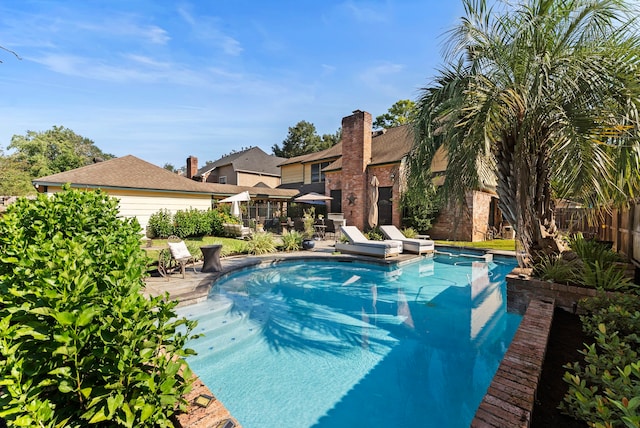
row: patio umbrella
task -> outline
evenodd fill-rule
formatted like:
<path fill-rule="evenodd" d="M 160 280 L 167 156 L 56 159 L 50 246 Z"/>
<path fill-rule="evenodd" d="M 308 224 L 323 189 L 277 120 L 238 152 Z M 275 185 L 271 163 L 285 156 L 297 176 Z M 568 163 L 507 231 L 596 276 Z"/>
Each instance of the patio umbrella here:
<path fill-rule="evenodd" d="M 232 204 L 231 214 L 236 217 L 239 218 L 241 218 L 240 202 L 238 201 L 233 201 Z"/>
<path fill-rule="evenodd" d="M 371 184 L 370 195 L 370 208 L 368 218 L 368 222 L 371 228 L 375 228 L 378 224 L 378 205 L 377 207 L 378 199 L 378 190 L 379 182 L 376 176 L 373 177 L 370 183 Z"/>
<path fill-rule="evenodd" d="M 246 201 L 250 201 L 250 196 L 248 191 L 244 191 L 221 200 L 218 202 L 225 203 L 229 202 L 233 204 L 232 205 L 231 214 L 238 218 L 241 218 L 240 202 Z"/>
<path fill-rule="evenodd" d="M 331 198 L 331 197 L 314 192 L 310 192 L 310 193 L 294 198 L 294 201 L 297 202 L 309 203 L 316 202 L 324 202 L 328 200 L 332 200 L 334 198 Z"/>
<path fill-rule="evenodd" d="M 225 203 L 227 202 L 231 202 L 238 201 L 236 202 L 250 201 L 250 195 L 248 191 L 244 191 L 221 200 L 219 202 Z"/>

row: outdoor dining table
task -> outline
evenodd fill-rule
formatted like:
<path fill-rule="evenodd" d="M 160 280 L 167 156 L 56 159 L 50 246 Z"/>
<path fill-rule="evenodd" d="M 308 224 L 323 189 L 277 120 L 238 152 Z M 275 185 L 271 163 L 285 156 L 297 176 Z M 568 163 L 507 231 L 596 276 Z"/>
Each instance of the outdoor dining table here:
<path fill-rule="evenodd" d="M 200 272 L 220 272 L 222 268 L 220 257 L 221 250 L 223 245 L 217 244 L 212 245 L 205 245 L 200 247 L 204 259 L 202 268 Z"/>
<path fill-rule="evenodd" d="M 315 236 L 320 239 L 323 240 L 325 239 L 325 235 L 327 226 L 322 224 L 318 224 L 314 225 L 315 232 Z"/>

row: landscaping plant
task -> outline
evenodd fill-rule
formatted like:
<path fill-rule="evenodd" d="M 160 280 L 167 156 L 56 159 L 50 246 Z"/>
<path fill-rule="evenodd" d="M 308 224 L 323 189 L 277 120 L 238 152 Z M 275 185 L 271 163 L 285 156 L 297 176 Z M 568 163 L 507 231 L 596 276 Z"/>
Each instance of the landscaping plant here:
<path fill-rule="evenodd" d="M 302 246 L 302 234 L 296 231 L 289 231 L 282 234 L 282 241 L 283 243 L 282 247 L 283 251 L 298 251 Z"/>
<path fill-rule="evenodd" d="M 119 218 L 117 200 L 100 191 L 75 191 L 65 186 L 65 190 L 50 197 L 41 194 L 36 200 L 21 199 L 12 205 L 0 219 L 0 383 L 0 417 L 10 426 L 33 427 L 84 427 L 89 426 L 172 427 L 172 414 L 186 408 L 185 394 L 190 388 L 192 375 L 183 357 L 193 352 L 184 348 L 196 323 L 177 318 L 175 310 L 177 302 L 167 302 L 165 298 L 147 298 L 141 295 L 146 258 L 141 246 L 141 228 L 135 219 Z"/>
<path fill-rule="evenodd" d="M 276 252 L 277 249 L 275 240 L 272 234 L 268 232 L 254 233 L 246 242 L 247 248 L 249 254 L 258 255 L 266 254 Z"/>
<path fill-rule="evenodd" d="M 550 281 L 558 283 L 569 284 L 577 281 L 579 269 L 580 269 L 578 261 L 576 260 L 569 261 L 563 258 L 561 255 L 550 254 L 541 256 L 538 262 L 533 266 L 533 276 L 546 281 Z"/>
<path fill-rule="evenodd" d="M 162 209 L 157 212 L 152 214 L 149 219 L 147 226 L 147 236 L 150 238 L 166 238 L 173 234 L 174 229 L 173 226 L 173 217 L 171 213 L 168 209 Z"/>
<path fill-rule="evenodd" d="M 595 340 L 580 353 L 584 356 L 584 363 L 577 362 L 564 366 L 568 369 L 563 378 L 569 385 L 568 391 L 560 408 L 571 416 L 584 421 L 593 427 L 638 427 L 640 423 L 640 360 L 638 354 L 640 346 L 640 297 L 633 295 L 601 296 L 585 300 L 582 307 L 589 311 L 588 315 L 581 316 L 584 331 Z"/>
<path fill-rule="evenodd" d="M 402 229 L 402 232 L 405 237 L 409 239 L 413 239 L 417 237 L 418 234 L 416 230 L 411 227 L 410 227 Z"/>
<path fill-rule="evenodd" d="M 376 227 L 364 233 L 368 240 L 382 241 L 384 239 L 383 235 L 379 228 Z"/>
<path fill-rule="evenodd" d="M 592 266 L 598 263 L 601 267 L 624 261 L 623 260 L 620 255 L 615 252 L 607 245 L 593 239 L 585 239 L 581 233 L 577 233 L 568 238 L 568 243 L 572 251 L 574 251 L 583 262 Z"/>

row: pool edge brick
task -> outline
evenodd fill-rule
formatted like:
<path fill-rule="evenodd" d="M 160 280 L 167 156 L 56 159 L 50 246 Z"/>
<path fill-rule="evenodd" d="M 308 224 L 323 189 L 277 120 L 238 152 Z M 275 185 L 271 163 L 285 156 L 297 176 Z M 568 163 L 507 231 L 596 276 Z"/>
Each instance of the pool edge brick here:
<path fill-rule="evenodd" d="M 554 302 L 551 298 L 543 300 L 531 300 L 518 329 L 479 407 L 471 424 L 472 427 L 529 427 L 533 410 L 538 381 L 540 377 L 553 317 Z M 525 381 L 526 385 L 514 386 L 519 381 Z"/>

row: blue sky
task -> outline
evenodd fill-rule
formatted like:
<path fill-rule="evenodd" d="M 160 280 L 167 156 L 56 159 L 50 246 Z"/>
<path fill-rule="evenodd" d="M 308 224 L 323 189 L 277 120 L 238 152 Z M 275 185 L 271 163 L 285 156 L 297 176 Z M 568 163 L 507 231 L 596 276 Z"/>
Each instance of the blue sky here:
<path fill-rule="evenodd" d="M 59 1 L 5 0 L 0 3 L 0 45 L 19 53 L 21 61 L 8 52 L 0 51 L 0 149 L 6 150 L 12 136 L 64 126 L 91 140 L 101 149 L 116 156 L 131 154 L 162 167 L 166 162 L 180 168 L 190 154 L 198 157 L 200 164 L 244 147 L 257 146 L 270 154 L 272 145 L 283 143 L 289 128 L 303 119 L 314 124 L 320 134 L 336 132 L 345 116 L 358 109 L 370 112 L 375 119 L 399 99 L 415 99 L 421 87 L 427 86 L 441 64 L 444 34 L 464 14 L 460 0 L 362 1 L 283 1 L 205 0 L 186 2 L 158 0 L 79 0 Z"/>

